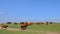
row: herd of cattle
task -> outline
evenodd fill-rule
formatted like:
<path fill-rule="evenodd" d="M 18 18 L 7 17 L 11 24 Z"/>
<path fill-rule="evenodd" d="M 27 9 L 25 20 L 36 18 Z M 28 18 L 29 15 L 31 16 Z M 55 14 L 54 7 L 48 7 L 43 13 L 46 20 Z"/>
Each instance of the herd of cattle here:
<path fill-rule="evenodd" d="M 29 22 L 21 22 L 20 25 L 22 30 L 28 29 L 26 28 L 30 25 L 36 24 L 37 25 L 44 24 L 48 25 L 50 23 L 48 22 L 44 22 L 46 23 L 40 22 L 35 22 L 37 23 Z M 3 28 L 7 29 L 8 27 L 8 25 L 6 25 L 0 24 L 0 28 L 2 28 L 3 30 Z M 51 25 L 53 22 L 50 22 Z"/>

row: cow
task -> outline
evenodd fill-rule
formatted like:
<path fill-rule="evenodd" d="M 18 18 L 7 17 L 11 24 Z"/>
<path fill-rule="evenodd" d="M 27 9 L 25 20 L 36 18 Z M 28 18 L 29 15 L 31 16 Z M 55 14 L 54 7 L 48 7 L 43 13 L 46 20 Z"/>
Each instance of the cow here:
<path fill-rule="evenodd" d="M 38 25 L 41 23 L 37 22 L 34 24 Z"/>
<path fill-rule="evenodd" d="M 33 22 L 28 22 L 28 25 L 33 25 Z"/>
<path fill-rule="evenodd" d="M 7 29 L 8 27 L 8 25 L 4 25 L 2 23 L 0 27 L 3 29 Z"/>
<path fill-rule="evenodd" d="M 28 23 L 29 22 L 22 22 L 21 25 L 21 29 L 23 30 L 27 29 Z"/>
<path fill-rule="evenodd" d="M 8 25 L 3 25 L 2 28 L 8 28 Z"/>

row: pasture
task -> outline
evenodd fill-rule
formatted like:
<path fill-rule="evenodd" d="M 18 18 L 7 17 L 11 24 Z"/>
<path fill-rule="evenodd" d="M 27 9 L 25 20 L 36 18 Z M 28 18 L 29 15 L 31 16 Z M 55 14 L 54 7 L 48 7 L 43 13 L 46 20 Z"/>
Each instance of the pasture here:
<path fill-rule="evenodd" d="M 60 34 L 60 24 L 58 23 L 57 24 L 48 24 L 48 25 L 45 25 L 45 24 L 36 25 L 37 24 L 29 25 L 26 30 L 22 30 L 20 29 L 20 25 L 18 24 L 17 25 L 14 25 L 14 24 L 7 24 L 9 27 L 8 28 L 11 28 L 12 30 L 4 30 L 4 29 L 0 29 L 0 34 Z M 16 30 L 13 30 L 16 29 Z M 18 30 L 18 31 L 17 31 Z"/>

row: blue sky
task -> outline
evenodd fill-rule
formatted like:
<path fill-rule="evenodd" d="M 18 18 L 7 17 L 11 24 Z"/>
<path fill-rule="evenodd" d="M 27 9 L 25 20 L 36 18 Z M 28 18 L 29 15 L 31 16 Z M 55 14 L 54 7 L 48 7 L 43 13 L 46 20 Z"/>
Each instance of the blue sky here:
<path fill-rule="evenodd" d="M 9 21 L 14 22 L 27 21 L 51 21 L 60 22 L 60 0 L 0 0 L 0 22 L 5 22 Z"/>

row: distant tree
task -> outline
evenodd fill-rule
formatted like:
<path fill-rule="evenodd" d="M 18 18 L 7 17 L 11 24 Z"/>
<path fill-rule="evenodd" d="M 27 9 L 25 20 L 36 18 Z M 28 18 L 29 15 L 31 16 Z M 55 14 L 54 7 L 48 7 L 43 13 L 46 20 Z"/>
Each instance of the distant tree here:
<path fill-rule="evenodd" d="M 7 22 L 7 24 L 12 24 L 12 22 Z"/>

